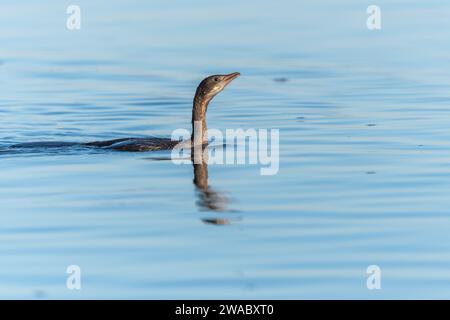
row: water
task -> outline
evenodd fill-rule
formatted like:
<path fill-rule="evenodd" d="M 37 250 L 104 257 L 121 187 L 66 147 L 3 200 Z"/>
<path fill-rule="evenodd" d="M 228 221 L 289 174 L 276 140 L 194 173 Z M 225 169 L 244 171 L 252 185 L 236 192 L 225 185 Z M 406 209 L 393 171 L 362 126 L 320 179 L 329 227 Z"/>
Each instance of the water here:
<path fill-rule="evenodd" d="M 78 31 L 66 30 L 66 4 L 50 0 L 27 4 L 4 0 L 0 12 L 0 171 L 0 298 L 9 298 L 361 298 L 448 298 L 450 294 L 450 215 L 450 132 L 448 122 L 450 107 L 449 49 L 450 5 L 439 1 L 376 1 L 382 11 L 382 31 L 369 31 L 366 27 L 366 4 L 356 0 L 334 1 L 231 1 L 220 3 L 208 1 L 75 1 L 82 9 L 82 28 Z M 209 128 L 280 128 L 280 173 L 262 177 L 256 165 L 208 165 L 210 199 L 223 199 L 223 211 L 208 207 L 208 197 L 194 186 L 192 165 L 176 165 L 166 159 L 171 153 L 129 153 L 81 150 L 72 148 L 13 153 L 7 147 L 14 143 L 37 141 L 86 141 L 148 135 L 168 137 L 175 128 L 189 128 L 192 95 L 198 82 L 208 74 L 239 71 L 243 74 L 214 100 L 208 111 Z M 82 291 L 66 289 L 66 267 L 77 264 L 82 270 Z M 367 266 L 378 265 L 382 272 L 382 290 L 367 290 Z"/>

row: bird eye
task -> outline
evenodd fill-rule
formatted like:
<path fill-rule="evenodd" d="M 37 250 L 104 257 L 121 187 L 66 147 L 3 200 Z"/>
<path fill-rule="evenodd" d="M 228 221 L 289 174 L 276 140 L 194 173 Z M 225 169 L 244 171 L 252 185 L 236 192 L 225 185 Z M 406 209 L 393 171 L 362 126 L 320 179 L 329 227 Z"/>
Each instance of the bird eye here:
<path fill-rule="evenodd" d="M 214 79 L 215 82 L 219 81 L 219 79 L 220 78 L 216 77 Z"/>

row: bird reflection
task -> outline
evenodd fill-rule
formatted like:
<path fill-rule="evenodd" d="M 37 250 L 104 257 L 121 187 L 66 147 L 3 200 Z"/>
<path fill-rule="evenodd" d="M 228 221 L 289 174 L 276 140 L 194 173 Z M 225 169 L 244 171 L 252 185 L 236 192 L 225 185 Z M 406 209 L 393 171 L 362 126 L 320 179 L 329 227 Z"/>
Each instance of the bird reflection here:
<path fill-rule="evenodd" d="M 197 199 L 196 204 L 199 209 L 203 211 L 208 211 L 217 213 L 230 212 L 236 212 L 236 210 L 232 210 L 227 207 L 230 201 L 223 193 L 210 187 L 208 183 L 208 157 L 207 146 L 206 145 L 196 148 L 191 148 L 191 156 L 190 156 L 193 167 L 194 174 L 193 183 L 195 187 L 197 195 Z M 231 223 L 230 219 L 223 217 L 209 217 L 201 219 L 204 223 L 219 225 L 227 225 Z M 172 160 L 172 157 L 153 157 L 145 159 L 156 161 L 163 161 Z"/>
<path fill-rule="evenodd" d="M 208 154 L 205 146 L 202 147 L 192 148 L 191 153 L 191 159 L 193 164 L 194 174 L 193 182 L 196 187 L 198 198 L 197 205 L 200 209 L 205 211 L 222 212 L 228 211 L 227 206 L 229 199 L 224 195 L 210 187 L 208 183 Z M 201 220 L 206 223 L 221 225 L 225 225 L 230 223 L 229 219 L 219 218 L 206 218 Z"/>

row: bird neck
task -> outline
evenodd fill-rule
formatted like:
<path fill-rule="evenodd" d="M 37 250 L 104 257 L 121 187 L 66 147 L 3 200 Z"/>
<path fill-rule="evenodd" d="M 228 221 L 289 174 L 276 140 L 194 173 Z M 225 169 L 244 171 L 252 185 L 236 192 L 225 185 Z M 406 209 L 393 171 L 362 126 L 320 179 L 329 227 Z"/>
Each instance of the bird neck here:
<path fill-rule="evenodd" d="M 193 145 L 200 145 L 207 144 L 208 140 L 207 136 L 206 113 L 207 109 L 210 99 L 206 99 L 201 92 L 197 92 L 193 102 L 192 117 L 192 128 L 191 141 Z"/>

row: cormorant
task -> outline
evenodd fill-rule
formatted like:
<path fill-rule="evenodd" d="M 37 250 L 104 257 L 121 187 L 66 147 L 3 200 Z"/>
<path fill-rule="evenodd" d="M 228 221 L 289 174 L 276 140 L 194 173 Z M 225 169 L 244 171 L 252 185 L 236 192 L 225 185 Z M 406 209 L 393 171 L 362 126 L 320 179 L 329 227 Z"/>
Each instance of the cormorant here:
<path fill-rule="evenodd" d="M 200 144 L 207 144 L 206 111 L 211 100 L 226 87 L 229 83 L 241 74 L 237 72 L 224 75 L 213 75 L 203 79 L 197 88 L 193 101 L 192 118 L 192 133 L 190 141 L 176 141 L 166 138 L 148 137 L 150 138 L 122 138 L 104 141 L 97 141 L 85 143 L 59 142 L 37 142 L 16 144 L 11 146 L 13 148 L 27 148 L 81 146 L 90 147 L 108 148 L 121 151 L 141 152 L 144 151 L 169 150 L 180 144 L 180 146 L 187 147 Z"/>

